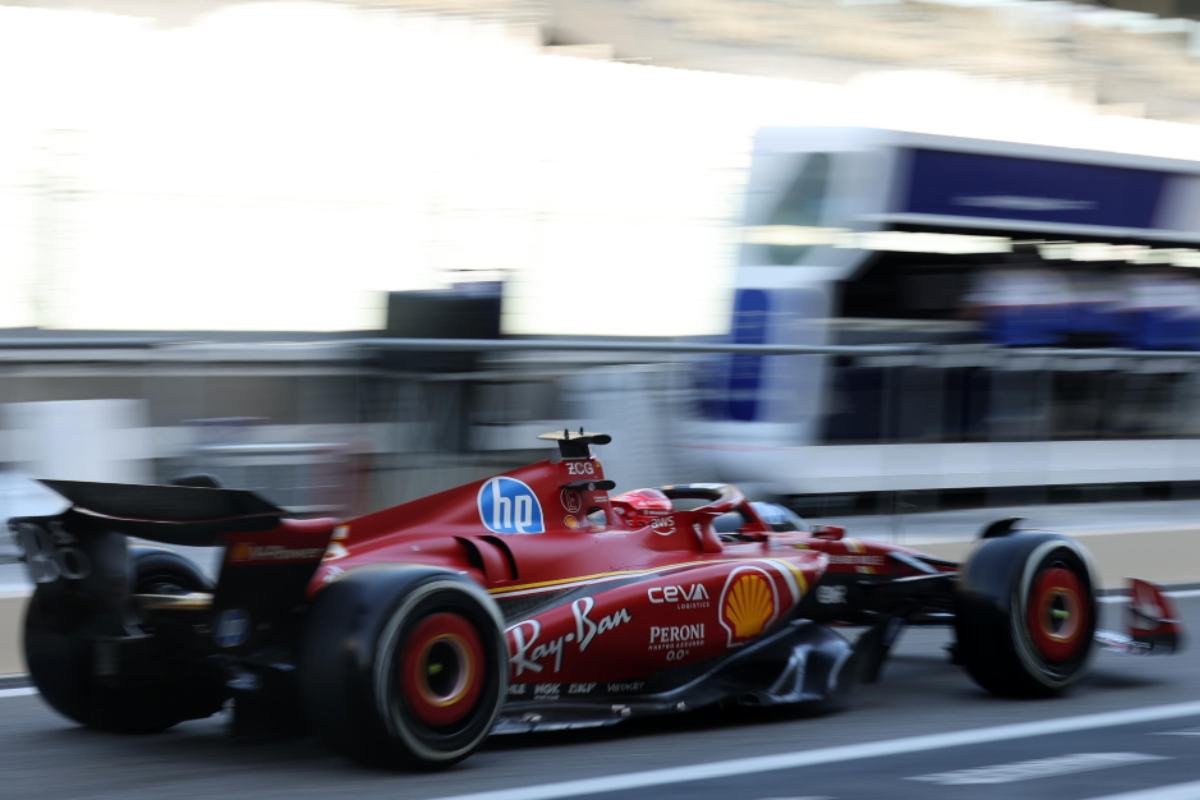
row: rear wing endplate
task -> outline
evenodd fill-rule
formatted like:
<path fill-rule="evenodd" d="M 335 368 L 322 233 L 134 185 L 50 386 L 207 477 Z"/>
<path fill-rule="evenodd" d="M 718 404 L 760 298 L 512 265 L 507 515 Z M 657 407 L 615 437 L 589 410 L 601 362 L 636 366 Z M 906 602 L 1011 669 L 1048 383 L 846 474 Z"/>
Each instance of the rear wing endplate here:
<path fill-rule="evenodd" d="M 42 479 L 41 483 L 68 501 L 71 507 L 52 518 L 70 520 L 72 529 L 90 528 L 119 533 L 171 544 L 190 546 L 212 546 L 218 544 L 221 536 L 228 533 L 265 530 L 276 527 L 285 511 L 252 491 L 198 486 L 126 484 Z M 11 527 L 48 518 L 40 517 L 10 519 Z"/>

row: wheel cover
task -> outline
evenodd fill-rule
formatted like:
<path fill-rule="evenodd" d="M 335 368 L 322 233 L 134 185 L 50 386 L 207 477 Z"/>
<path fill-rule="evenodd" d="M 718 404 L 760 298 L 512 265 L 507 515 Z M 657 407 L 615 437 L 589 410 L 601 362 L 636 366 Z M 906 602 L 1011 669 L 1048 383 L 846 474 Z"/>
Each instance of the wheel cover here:
<path fill-rule="evenodd" d="M 404 653 L 397 678 L 403 701 L 419 721 L 432 728 L 446 728 L 464 721 L 474 710 L 482 693 L 485 663 L 483 645 L 475 626 L 458 614 L 443 612 L 429 615 L 416 624 L 402 645 Z"/>
<path fill-rule="evenodd" d="M 1032 582 L 1027 607 L 1027 623 L 1032 641 L 1039 654 L 1049 662 L 1059 663 L 1067 661 L 1076 656 L 1085 644 L 1089 629 L 1089 610 L 1083 585 L 1078 575 L 1066 567 L 1055 565 L 1040 571 Z"/>

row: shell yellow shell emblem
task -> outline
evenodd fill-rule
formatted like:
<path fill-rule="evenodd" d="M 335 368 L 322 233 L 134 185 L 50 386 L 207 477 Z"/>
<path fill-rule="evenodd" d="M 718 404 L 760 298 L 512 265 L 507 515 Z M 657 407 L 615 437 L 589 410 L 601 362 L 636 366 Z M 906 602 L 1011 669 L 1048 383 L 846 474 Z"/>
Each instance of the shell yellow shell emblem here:
<path fill-rule="evenodd" d="M 760 635 L 778 615 L 778 601 L 776 587 L 769 573 L 758 567 L 739 567 L 730 574 L 722 594 L 720 623 L 727 633 L 729 647 L 736 647 Z"/>

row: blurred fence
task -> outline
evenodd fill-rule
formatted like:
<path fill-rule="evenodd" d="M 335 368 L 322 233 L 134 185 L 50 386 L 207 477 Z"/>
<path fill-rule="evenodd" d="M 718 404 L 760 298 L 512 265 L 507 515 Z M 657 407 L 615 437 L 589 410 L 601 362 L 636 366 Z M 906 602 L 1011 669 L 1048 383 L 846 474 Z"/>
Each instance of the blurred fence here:
<path fill-rule="evenodd" d="M 206 343 L 170 339 L 14 339 L 0 341 L 0 397 L 24 415 L 7 414 L 0 435 L 0 462 L 13 474 L 165 481 L 185 473 L 208 472 L 227 484 L 258 490 L 300 513 L 359 513 L 466 482 L 543 456 L 537 432 L 582 425 L 614 434 L 615 444 L 602 453 L 608 471 L 622 487 L 714 479 L 747 483 L 754 491 L 788 493 L 804 510 L 890 514 L 968 505 L 1042 502 L 1066 498 L 1066 492 L 1094 499 L 1184 498 L 1200 480 L 1200 435 L 1195 412 L 1200 394 L 1200 354 L 1109 350 L 1005 349 L 982 346 L 766 346 L 670 341 L 326 339 Z M 705 417 L 730 392 L 730 384 L 699 381 L 696 375 L 731 356 L 820 358 L 825 365 L 816 420 L 800 427 L 732 426 Z M 122 402 L 118 431 L 110 414 L 89 415 L 88 409 L 118 400 Z M 3 494 L 5 516 L 26 498 L 15 488 Z"/>

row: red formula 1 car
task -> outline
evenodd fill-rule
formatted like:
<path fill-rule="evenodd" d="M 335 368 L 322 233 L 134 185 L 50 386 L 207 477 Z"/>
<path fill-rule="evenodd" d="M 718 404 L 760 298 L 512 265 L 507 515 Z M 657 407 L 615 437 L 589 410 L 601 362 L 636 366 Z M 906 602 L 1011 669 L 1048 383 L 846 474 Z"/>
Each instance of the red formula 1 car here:
<path fill-rule="evenodd" d="M 1154 585 L 1134 582 L 1130 635 L 1098 632 L 1094 574 L 1084 549 L 1066 537 L 993 524 L 970 559 L 960 565 L 892 545 L 856 541 L 832 525 L 808 530 L 784 509 L 749 503 L 735 487 L 714 484 L 670 486 L 615 495 L 590 447 L 610 441 L 604 434 L 547 434 L 559 447 L 555 458 L 349 521 L 293 519 L 251 492 L 219 488 L 203 477 L 166 487 L 43 481 L 70 503 L 60 514 L 10 520 L 37 586 L 24 627 L 30 675 L 46 701 L 65 716 L 96 729 L 146 732 L 215 713 L 232 699 L 234 729 L 253 729 L 267 721 L 314 732 L 336 749 L 362 761 L 439 767 L 463 759 L 491 733 L 604 725 L 637 715 L 671 713 L 718 703 L 769 705 L 836 702 L 854 682 L 874 680 L 899 631 L 906 625 L 943 625 L 955 628 L 954 655 L 981 687 L 1005 695 L 1058 693 L 1084 675 L 1094 643 L 1133 653 L 1174 652 L 1181 644 L 1171 604 Z M 194 565 L 171 551 L 127 545 L 130 536 L 176 544 L 223 546 L 223 562 L 215 585 Z M 852 642 L 838 630 L 865 626 Z"/>

